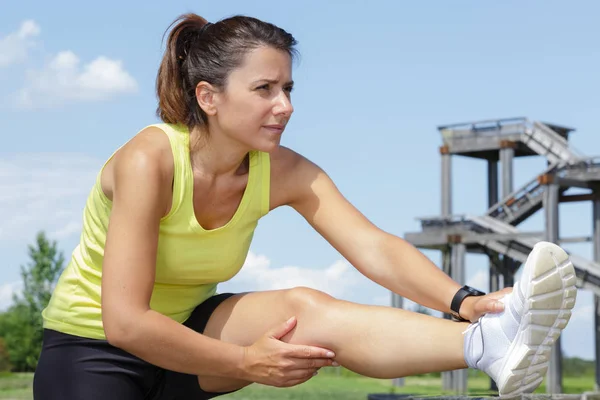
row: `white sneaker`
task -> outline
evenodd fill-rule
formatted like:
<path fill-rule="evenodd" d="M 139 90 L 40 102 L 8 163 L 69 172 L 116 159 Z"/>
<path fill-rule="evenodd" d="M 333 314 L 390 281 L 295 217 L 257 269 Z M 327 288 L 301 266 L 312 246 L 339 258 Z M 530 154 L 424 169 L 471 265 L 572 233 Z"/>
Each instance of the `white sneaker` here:
<path fill-rule="evenodd" d="M 554 243 L 539 242 L 534 247 L 528 257 L 520 280 L 514 285 L 512 293 L 504 297 L 505 311 L 498 313 L 485 315 L 468 329 L 465 336 L 465 359 L 469 367 L 484 371 L 497 383 L 500 397 L 510 397 L 532 392 L 541 384 L 547 371 L 552 346 L 568 323 L 575 303 L 577 290 L 575 286 L 576 280 L 575 271 L 566 252 Z"/>

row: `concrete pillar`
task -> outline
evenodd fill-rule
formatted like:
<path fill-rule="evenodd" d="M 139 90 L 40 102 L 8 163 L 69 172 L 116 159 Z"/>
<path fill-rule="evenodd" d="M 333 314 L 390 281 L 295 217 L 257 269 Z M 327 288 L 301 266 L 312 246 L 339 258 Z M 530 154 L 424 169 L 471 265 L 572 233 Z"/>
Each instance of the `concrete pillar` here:
<path fill-rule="evenodd" d="M 511 141 L 503 141 L 501 144 L 502 148 L 500 150 L 500 159 L 502 171 L 502 190 L 501 194 L 503 199 L 510 195 L 514 189 L 514 172 L 513 170 L 514 152 L 515 143 Z M 503 272 L 502 283 L 499 283 L 498 288 L 501 289 L 510 286 L 509 283 L 513 280 L 512 278 L 515 268 L 516 268 L 515 261 L 505 256 L 502 259 Z"/>
<path fill-rule="evenodd" d="M 466 257 L 466 245 L 459 243 L 452 245 L 452 278 L 460 284 L 464 286 L 466 279 L 465 265 Z M 466 394 L 467 392 L 468 369 L 452 370 L 452 383 L 453 381 L 452 389 L 455 393 L 462 394 Z"/>
<path fill-rule="evenodd" d="M 512 193 L 514 189 L 514 170 L 513 166 L 514 158 L 514 146 L 513 142 L 504 142 L 502 144 L 503 148 L 500 149 L 500 160 L 502 172 L 501 179 L 502 179 L 501 186 L 501 197 L 504 199 Z"/>
<path fill-rule="evenodd" d="M 498 186 L 498 160 L 488 160 L 488 208 L 495 204 L 499 201 Z"/>
<path fill-rule="evenodd" d="M 552 183 L 547 184 L 544 192 L 543 203 L 545 214 L 545 240 L 554 243 L 558 243 L 559 239 L 559 185 Z M 547 393 L 562 393 L 563 388 L 562 384 L 561 341 L 559 337 L 554 346 L 551 353 L 549 367 L 547 373 Z"/>
<path fill-rule="evenodd" d="M 600 298 L 598 295 L 594 295 L 595 313 L 594 317 L 595 349 L 596 359 L 595 378 L 595 390 L 600 392 Z M 593 202 L 593 260 L 596 262 L 600 262 L 600 197 L 597 197 Z M 600 195 L 600 193 L 596 193 L 596 195 Z"/>
<path fill-rule="evenodd" d="M 441 213 L 443 217 L 451 216 L 452 211 L 452 193 L 451 176 L 452 170 L 451 159 L 451 155 L 446 147 L 440 148 L 441 158 Z"/>
<path fill-rule="evenodd" d="M 442 251 L 442 269 L 447 275 L 452 276 L 452 260 L 450 248 L 449 247 Z M 441 373 L 442 383 L 442 389 L 445 391 L 449 391 L 453 390 L 453 371 L 445 371 Z M 450 315 L 444 314 L 444 318 L 449 319 Z"/>
<path fill-rule="evenodd" d="M 491 207 L 499 201 L 499 195 L 498 191 L 499 187 L 498 170 L 498 160 L 488 160 L 488 207 Z M 500 274 L 496 266 L 498 260 L 496 256 L 496 260 L 489 259 L 489 291 L 492 292 L 500 289 Z"/>
<path fill-rule="evenodd" d="M 391 301 L 392 303 L 392 307 L 403 309 L 403 298 L 397 294 L 393 292 L 392 293 L 392 297 Z M 400 387 L 404 386 L 405 382 L 405 378 L 403 377 L 399 377 L 401 378 L 394 378 L 392 382 L 393 386 Z"/>
<path fill-rule="evenodd" d="M 513 166 L 514 150 L 512 142 L 508 142 L 502 145 L 507 146 L 500 149 L 500 157 L 502 172 L 502 196 L 503 198 L 509 195 L 513 190 L 514 183 Z"/>
<path fill-rule="evenodd" d="M 499 196 L 498 191 L 499 187 L 498 172 L 498 160 L 488 160 L 488 208 L 491 207 L 499 201 Z M 496 266 L 499 261 L 498 255 L 490 255 L 489 266 L 489 292 L 494 292 L 500 290 L 499 284 L 500 274 Z M 497 391 L 498 389 L 495 381 L 490 378 L 490 390 Z"/>
<path fill-rule="evenodd" d="M 452 170 L 451 155 L 447 147 L 443 145 L 440 149 L 441 161 L 441 213 L 442 217 L 449 217 L 452 213 L 452 186 L 451 182 Z M 450 276 L 452 276 L 452 260 L 450 248 L 446 248 L 442 253 L 442 268 L 444 272 Z M 446 391 L 454 390 L 453 389 L 454 376 L 453 371 L 442 372 L 442 389 Z M 443 317 L 449 318 L 448 314 Z"/>
<path fill-rule="evenodd" d="M 498 191 L 499 187 L 498 170 L 498 160 L 488 160 L 488 208 L 499 202 L 499 195 Z M 499 272 L 494 261 L 498 260 L 489 260 L 489 288 L 490 292 L 499 290 Z"/>

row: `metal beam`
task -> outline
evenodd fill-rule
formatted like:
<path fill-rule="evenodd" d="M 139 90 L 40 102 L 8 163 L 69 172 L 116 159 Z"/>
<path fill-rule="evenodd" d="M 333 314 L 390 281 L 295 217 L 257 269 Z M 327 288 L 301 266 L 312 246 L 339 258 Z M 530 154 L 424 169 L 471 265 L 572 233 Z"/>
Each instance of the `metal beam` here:
<path fill-rule="evenodd" d="M 391 292 L 391 297 L 392 307 L 403 309 L 403 297 L 393 292 Z M 401 378 L 394 378 L 392 382 L 393 386 L 400 387 L 404 386 L 405 382 L 405 378 L 403 377 L 399 377 Z"/>
<path fill-rule="evenodd" d="M 519 239 L 528 238 L 540 239 L 544 237 L 544 232 L 529 232 L 507 233 L 479 233 L 471 231 L 466 227 L 460 230 L 456 229 L 450 230 L 441 230 L 433 232 L 410 232 L 405 234 L 404 238 L 409 242 L 417 247 L 427 248 L 430 247 L 437 247 L 446 245 L 449 241 L 449 236 L 452 236 L 454 241 L 459 238 L 460 243 L 467 244 L 477 244 L 483 241 L 504 241 L 508 242 Z"/>
<path fill-rule="evenodd" d="M 562 203 L 574 202 L 591 201 L 598 199 L 598 195 L 596 195 L 592 193 L 592 194 L 567 195 L 560 195 L 558 200 Z"/>
<path fill-rule="evenodd" d="M 488 209 L 489 209 L 499 202 L 498 187 L 499 183 L 498 176 L 498 162 L 495 160 L 488 160 Z M 496 266 L 499 262 L 499 258 L 497 254 L 489 254 L 489 292 L 494 292 L 500 290 L 500 272 Z M 497 391 L 498 389 L 496 382 L 490 377 L 490 390 Z"/>
<path fill-rule="evenodd" d="M 453 244 L 451 248 L 452 253 L 452 264 L 451 275 L 454 280 L 464 286 L 466 279 L 465 263 L 466 257 L 466 249 L 464 244 Z M 468 370 L 466 367 L 465 369 L 461 369 L 452 371 L 453 391 L 459 394 L 466 394 L 467 390 Z"/>
<path fill-rule="evenodd" d="M 545 213 L 546 233 L 545 240 L 554 243 L 558 243 L 559 239 L 559 205 L 558 198 L 560 188 L 558 184 L 554 183 L 546 186 L 544 193 L 544 197 L 543 201 Z M 561 341 L 559 336 L 552 349 L 549 366 L 547 373 L 547 380 L 546 393 L 562 393 L 562 386 Z"/>
<path fill-rule="evenodd" d="M 574 177 L 570 178 L 564 177 L 554 177 L 554 182 L 562 187 L 573 187 L 589 189 L 594 189 L 598 188 L 598 183 L 596 182 L 580 179 Z M 597 174 L 593 178 L 598 179 Z"/>
<path fill-rule="evenodd" d="M 577 236 L 573 237 L 568 237 L 560 238 L 558 241 L 559 244 L 570 243 L 579 243 L 590 242 L 593 240 L 592 236 Z"/>
<path fill-rule="evenodd" d="M 444 139 L 444 141 L 449 147 L 449 151 L 454 154 L 463 153 L 467 153 L 487 151 L 498 151 L 502 146 L 501 142 L 505 140 L 519 141 L 521 136 L 519 133 L 514 135 L 508 135 L 500 137 L 494 136 L 486 136 L 478 135 L 466 136 L 454 135 Z"/>
<path fill-rule="evenodd" d="M 447 218 L 452 215 L 452 156 L 447 147 L 443 147 L 440 152 L 441 154 L 441 213 L 442 217 Z M 442 374 L 442 382 L 443 390 L 452 390 L 454 381 L 453 376 L 453 371 L 444 371 Z M 452 267 L 451 254 L 447 251 L 442 251 L 442 256 L 443 270 L 450 276 Z M 450 318 L 447 314 L 445 318 Z"/>
<path fill-rule="evenodd" d="M 500 150 L 500 157 L 502 172 L 502 198 L 506 198 L 512 193 L 514 184 L 513 164 L 514 154 L 514 148 L 510 147 L 505 147 Z"/>
<path fill-rule="evenodd" d="M 498 178 L 498 162 L 495 160 L 488 160 L 488 208 L 490 208 L 499 202 L 498 183 L 499 183 Z"/>
<path fill-rule="evenodd" d="M 572 170 L 574 169 L 564 171 L 564 172 L 561 178 L 562 179 L 570 180 L 578 182 L 584 182 L 590 185 L 589 188 L 598 188 L 598 172 L 597 168 L 592 170 L 588 169 L 582 169 L 576 170 L 578 169 Z"/>
<path fill-rule="evenodd" d="M 595 375 L 595 390 L 600 392 L 600 297 L 595 293 L 594 298 L 595 312 L 594 316 L 595 350 L 596 357 L 595 358 L 596 362 Z M 600 199 L 596 199 L 593 203 L 592 208 L 593 220 L 593 260 L 596 262 L 600 262 Z"/>
<path fill-rule="evenodd" d="M 514 191 L 514 177 L 513 164 L 515 152 L 514 147 L 514 143 L 509 141 L 503 142 L 503 147 L 500 151 L 500 156 L 502 172 L 502 198 L 505 199 Z M 502 257 L 503 271 L 503 276 L 502 283 L 498 285 L 500 290 L 501 289 L 508 286 L 513 279 L 512 274 L 516 267 L 516 265 L 513 260 L 505 256 Z"/>
<path fill-rule="evenodd" d="M 441 159 L 441 169 L 442 167 L 441 176 L 442 180 L 441 187 L 441 213 L 443 217 L 447 217 L 451 215 L 452 211 L 452 190 L 451 177 L 452 173 L 451 154 L 450 154 L 442 150 Z"/>
<path fill-rule="evenodd" d="M 442 252 L 442 269 L 447 275 L 451 276 L 452 262 L 451 252 L 449 252 L 447 246 Z M 442 377 L 442 389 L 445 391 L 453 391 L 453 371 L 444 371 L 441 373 Z M 444 318 L 449 319 L 451 318 L 449 314 L 443 313 Z"/>

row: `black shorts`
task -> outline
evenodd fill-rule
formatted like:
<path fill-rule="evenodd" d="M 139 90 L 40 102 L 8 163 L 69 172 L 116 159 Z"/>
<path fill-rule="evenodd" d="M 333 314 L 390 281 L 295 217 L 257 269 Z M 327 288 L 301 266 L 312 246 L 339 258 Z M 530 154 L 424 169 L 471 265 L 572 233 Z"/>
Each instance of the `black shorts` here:
<path fill-rule="evenodd" d="M 35 400 L 152 400 L 209 399 L 226 393 L 211 393 L 203 391 L 199 386 L 197 376 L 170 371 L 151 364 L 123 350 L 111 345 L 105 340 L 89 339 L 46 329 L 44 331 L 42 352 L 34 376 L 33 391 Z M 196 308 L 184 325 L 202 334 L 209 318 L 218 305 L 233 294 L 227 293 L 211 297 Z"/>

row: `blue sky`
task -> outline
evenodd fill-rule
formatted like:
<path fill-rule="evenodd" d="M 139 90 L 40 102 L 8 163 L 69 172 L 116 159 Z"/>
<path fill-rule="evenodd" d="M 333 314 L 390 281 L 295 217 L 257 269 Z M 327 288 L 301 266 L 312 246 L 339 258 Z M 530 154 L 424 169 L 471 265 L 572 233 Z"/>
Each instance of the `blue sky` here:
<path fill-rule="evenodd" d="M 18 290 L 19 266 L 27 261 L 26 251 L 37 230 L 44 229 L 56 239 L 68 257 L 78 240 L 81 212 L 88 191 L 103 160 L 144 126 L 155 122 L 154 78 L 162 53 L 161 38 L 166 27 L 181 13 L 193 11 L 212 21 L 236 14 L 251 15 L 280 25 L 298 38 L 301 57 L 294 70 L 295 90 L 292 98 L 296 111 L 282 142 L 324 167 L 350 201 L 381 228 L 398 235 L 420 229 L 415 217 L 440 213 L 440 172 L 438 124 L 520 116 L 575 127 L 572 144 L 587 155 L 600 154 L 599 118 L 600 60 L 598 16 L 600 4 L 592 1 L 567 2 L 557 1 L 502 2 L 310 1 L 117 2 L 110 0 L 99 3 L 66 2 L 6 2 L 0 15 L 0 120 L 2 124 L 0 155 L 0 246 L 4 264 L 0 269 L 0 307 L 7 306 L 10 292 Z M 222 290 L 251 290 L 309 284 L 345 299 L 372 304 L 388 304 L 390 293 L 361 276 L 291 209 L 279 209 L 266 217 L 257 230 L 247 267 Z M 454 213 L 483 213 L 486 207 L 485 164 L 479 160 L 454 159 Z M 580 291 L 573 319 L 563 336 L 563 349 L 567 354 L 593 359 L 591 293 Z M 589 204 L 561 205 L 561 236 L 589 235 L 591 231 L 591 208 Z M 534 177 L 545 165 L 540 158 L 518 159 L 515 166 L 515 187 Z M 475 255 L 467 257 L 469 282 L 486 288 L 485 259 Z M 526 230 L 541 230 L 543 220 L 539 214 L 523 225 Z M 585 256 L 591 256 L 590 245 L 565 246 Z M 439 264 L 438 253 L 425 253 Z"/>

